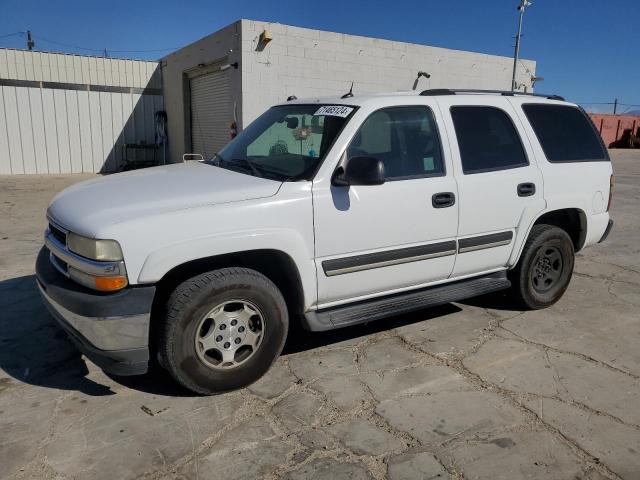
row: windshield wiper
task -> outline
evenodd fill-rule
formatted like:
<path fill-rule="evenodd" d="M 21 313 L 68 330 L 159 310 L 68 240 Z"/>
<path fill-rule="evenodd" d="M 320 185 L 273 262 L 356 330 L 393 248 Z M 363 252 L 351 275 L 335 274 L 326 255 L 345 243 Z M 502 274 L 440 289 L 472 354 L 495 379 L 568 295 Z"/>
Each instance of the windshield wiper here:
<path fill-rule="evenodd" d="M 263 177 L 263 175 L 253 162 L 245 158 L 234 158 L 230 160 L 225 159 L 220 155 L 216 153 L 210 161 L 213 165 L 224 169 L 224 164 L 231 166 L 240 166 L 240 163 L 244 163 L 255 176 L 259 177 Z"/>
<path fill-rule="evenodd" d="M 229 163 L 236 163 L 234 164 L 242 163 L 246 164 L 256 177 L 264 177 L 263 173 L 261 172 L 253 162 L 246 158 L 233 158 L 233 159 L 226 161 L 228 160 L 223 160 L 224 162 Z"/>

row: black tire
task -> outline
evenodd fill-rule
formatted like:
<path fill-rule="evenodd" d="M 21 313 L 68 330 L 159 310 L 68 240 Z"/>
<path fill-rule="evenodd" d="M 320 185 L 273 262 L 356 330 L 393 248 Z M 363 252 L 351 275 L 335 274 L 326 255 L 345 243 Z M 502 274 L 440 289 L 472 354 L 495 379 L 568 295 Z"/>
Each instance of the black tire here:
<path fill-rule="evenodd" d="M 208 395 L 233 390 L 247 386 L 261 377 L 271 366 L 280 354 L 286 340 L 288 328 L 288 314 L 285 301 L 280 291 L 267 277 L 253 270 L 242 268 L 224 268 L 199 275 L 183 282 L 173 291 L 168 301 L 165 318 L 158 339 L 158 349 L 164 365 L 177 382 L 193 392 Z M 196 336 L 201 320 L 215 307 L 231 300 L 240 300 L 249 302 L 258 309 L 264 318 L 264 328 L 261 342 L 255 352 L 241 364 L 227 370 L 212 368 L 203 361 L 196 350 Z"/>
<path fill-rule="evenodd" d="M 540 224 L 533 227 L 527 240 L 517 266 L 510 272 L 509 277 L 512 283 L 512 292 L 514 299 L 523 307 L 527 309 L 541 309 L 552 305 L 560 299 L 566 290 L 570 282 L 574 266 L 575 254 L 572 240 L 565 231 L 552 225 Z"/>

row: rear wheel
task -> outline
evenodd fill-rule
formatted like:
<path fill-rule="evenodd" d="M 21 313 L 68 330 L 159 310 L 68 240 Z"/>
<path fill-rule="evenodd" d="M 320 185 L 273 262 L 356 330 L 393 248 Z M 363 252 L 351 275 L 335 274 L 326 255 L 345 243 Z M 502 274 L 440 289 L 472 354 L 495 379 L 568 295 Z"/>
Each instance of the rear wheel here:
<path fill-rule="evenodd" d="M 180 284 L 170 296 L 164 325 L 159 340 L 159 349 L 164 365 L 178 382 L 192 391 L 203 394 L 212 394 L 244 387 L 260 378 L 270 367 L 282 351 L 288 328 L 288 316 L 285 301 L 277 287 L 265 276 L 253 270 L 241 268 L 226 268 L 199 275 Z"/>
<path fill-rule="evenodd" d="M 515 297 L 524 307 L 531 309 L 538 309 L 547 307 L 555 303 L 562 297 L 568 286 L 573 272 L 575 255 L 572 241 L 568 234 L 560 228 L 550 225 L 534 225 L 525 245 L 519 262 L 515 269 L 509 274 L 512 282 L 512 290 Z"/>

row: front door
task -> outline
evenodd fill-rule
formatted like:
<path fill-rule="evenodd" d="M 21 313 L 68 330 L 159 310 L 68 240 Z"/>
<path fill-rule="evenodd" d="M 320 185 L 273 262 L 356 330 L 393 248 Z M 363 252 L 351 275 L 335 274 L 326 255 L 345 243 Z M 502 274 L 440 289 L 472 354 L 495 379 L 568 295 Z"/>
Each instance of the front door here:
<path fill-rule="evenodd" d="M 409 101 L 416 104 L 404 106 L 391 106 L 373 111 L 359 110 L 352 120 L 359 128 L 347 138 L 340 161 L 357 156 L 381 158 L 385 166 L 386 183 L 375 186 L 332 186 L 329 174 L 314 181 L 313 191 L 319 307 L 335 305 L 358 298 L 377 296 L 412 288 L 449 277 L 454 266 L 458 217 L 457 189 L 449 158 L 449 149 L 443 149 L 438 127 L 439 113 L 432 100 L 424 97 Z"/>

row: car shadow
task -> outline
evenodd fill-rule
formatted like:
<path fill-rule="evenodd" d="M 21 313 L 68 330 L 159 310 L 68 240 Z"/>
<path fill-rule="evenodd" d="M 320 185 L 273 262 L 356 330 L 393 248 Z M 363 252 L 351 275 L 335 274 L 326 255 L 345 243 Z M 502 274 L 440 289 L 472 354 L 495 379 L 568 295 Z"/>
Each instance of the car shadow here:
<path fill-rule="evenodd" d="M 89 371 L 81 355 L 68 338 L 66 334 L 55 322 L 41 300 L 34 274 L 0 281 L 0 369 L 9 376 L 21 382 L 54 389 L 78 391 L 91 396 L 102 396 L 115 394 L 108 386 L 102 385 L 86 377 Z"/>
<path fill-rule="evenodd" d="M 53 389 L 78 391 L 91 396 L 106 396 L 115 394 L 111 387 L 88 378 L 89 371 L 85 360 L 48 311 L 41 300 L 34 274 L 0 281 L 0 371 L 20 382 Z M 452 303 L 389 318 L 384 320 L 323 332 L 311 332 L 304 330 L 299 321 L 292 321 L 282 355 L 288 355 L 352 340 L 357 338 L 459 312 L 461 308 Z M 161 396 L 195 396 L 179 385 L 153 360 L 148 374 L 139 376 L 123 377 L 107 375 L 115 382 L 130 389 Z M 501 308 L 507 297 L 486 296 L 470 300 L 465 303 L 492 308 Z M 7 382 L 0 377 L 0 383 Z"/>
<path fill-rule="evenodd" d="M 509 290 L 502 290 L 475 297 L 473 297 L 456 302 L 463 305 L 475 306 L 476 307 L 502 311 L 515 311 L 513 312 L 522 311 L 523 307 L 515 301 L 509 293 Z"/>
<path fill-rule="evenodd" d="M 387 318 L 375 321 L 337 329 L 319 332 L 313 332 L 303 329 L 301 321 L 290 321 L 289 332 L 282 354 L 286 355 L 306 351 L 347 341 L 408 325 L 455 313 L 462 310 L 452 303 Z"/>

